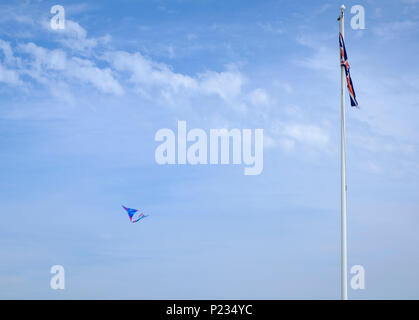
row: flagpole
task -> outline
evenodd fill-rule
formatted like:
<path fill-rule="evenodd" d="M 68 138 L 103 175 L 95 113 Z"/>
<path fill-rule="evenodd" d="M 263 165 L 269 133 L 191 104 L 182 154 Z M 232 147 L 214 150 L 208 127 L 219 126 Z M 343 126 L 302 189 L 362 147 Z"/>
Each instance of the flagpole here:
<path fill-rule="evenodd" d="M 345 67 L 341 64 L 341 300 L 348 300 L 347 289 L 347 246 L 346 217 L 346 178 L 345 133 L 345 100 L 344 96 L 345 90 L 345 82 L 346 78 Z M 340 32 L 344 38 L 344 12 L 346 8 L 343 4 L 340 9 Z"/>

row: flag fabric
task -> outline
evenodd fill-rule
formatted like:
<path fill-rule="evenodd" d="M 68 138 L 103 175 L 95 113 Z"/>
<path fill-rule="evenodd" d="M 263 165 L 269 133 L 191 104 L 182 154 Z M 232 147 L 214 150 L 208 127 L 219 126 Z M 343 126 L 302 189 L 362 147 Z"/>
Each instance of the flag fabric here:
<path fill-rule="evenodd" d="M 356 96 L 352 81 L 350 74 L 350 68 L 348 60 L 344 41 L 343 37 L 341 33 L 339 33 L 339 37 L 340 53 L 341 66 L 345 66 L 345 71 L 348 89 L 351 102 L 351 106 L 356 107 L 358 107 L 358 103 L 356 99 Z"/>

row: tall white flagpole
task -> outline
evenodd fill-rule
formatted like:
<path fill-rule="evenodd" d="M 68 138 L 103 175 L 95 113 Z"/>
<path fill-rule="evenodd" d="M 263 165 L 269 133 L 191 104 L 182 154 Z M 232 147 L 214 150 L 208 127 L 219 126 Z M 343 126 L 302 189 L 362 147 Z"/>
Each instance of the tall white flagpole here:
<path fill-rule="evenodd" d="M 346 171 L 345 148 L 345 84 L 346 78 L 345 67 L 341 64 L 341 300 L 348 300 L 347 289 L 347 248 L 346 217 Z M 340 32 L 344 38 L 344 12 L 346 8 L 343 4 L 340 9 Z"/>

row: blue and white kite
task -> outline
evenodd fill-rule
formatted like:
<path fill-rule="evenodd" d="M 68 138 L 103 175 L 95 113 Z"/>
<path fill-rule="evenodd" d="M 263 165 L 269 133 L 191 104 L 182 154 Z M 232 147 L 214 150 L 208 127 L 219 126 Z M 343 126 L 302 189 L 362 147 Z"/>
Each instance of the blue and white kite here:
<path fill-rule="evenodd" d="M 148 215 L 144 215 L 144 213 L 139 213 L 139 210 L 128 208 L 122 205 L 122 206 L 127 212 L 129 216 L 130 221 L 133 223 L 135 223 L 146 217 L 148 217 Z"/>

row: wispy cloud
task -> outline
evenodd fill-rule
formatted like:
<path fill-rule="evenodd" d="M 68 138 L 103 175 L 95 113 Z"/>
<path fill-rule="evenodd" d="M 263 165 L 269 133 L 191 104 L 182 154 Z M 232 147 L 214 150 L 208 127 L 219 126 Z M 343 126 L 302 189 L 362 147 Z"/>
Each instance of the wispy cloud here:
<path fill-rule="evenodd" d="M 405 33 L 411 31 L 416 31 L 418 26 L 418 22 L 410 20 L 405 20 L 403 21 L 398 21 L 383 23 L 373 28 L 373 32 L 379 37 L 383 39 L 393 39 L 401 36 Z"/>

